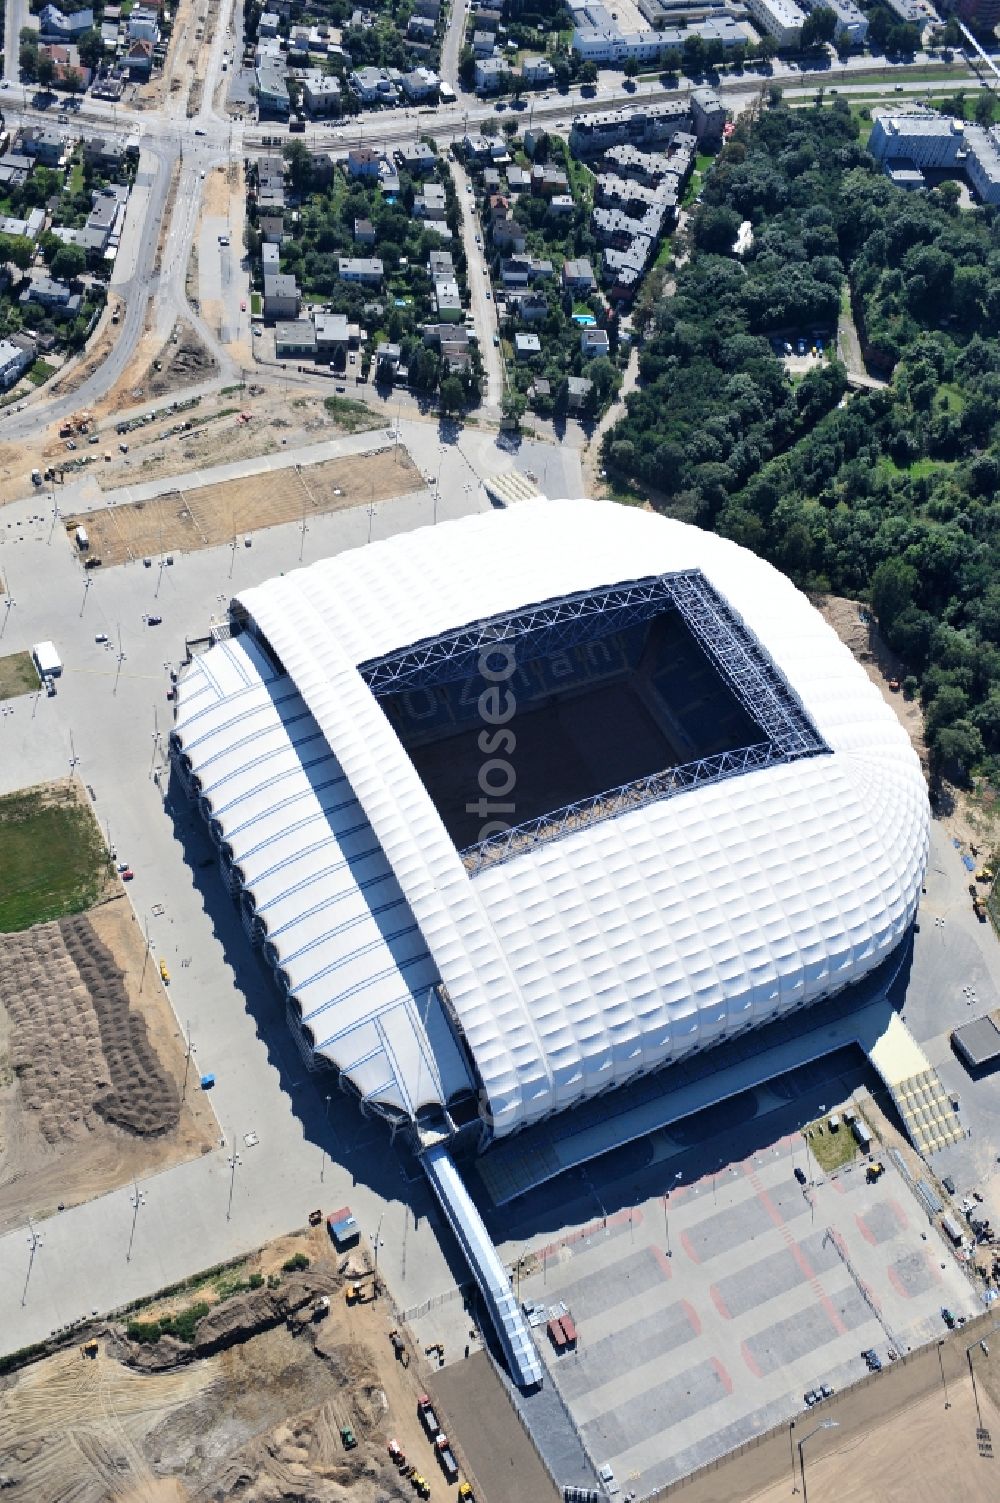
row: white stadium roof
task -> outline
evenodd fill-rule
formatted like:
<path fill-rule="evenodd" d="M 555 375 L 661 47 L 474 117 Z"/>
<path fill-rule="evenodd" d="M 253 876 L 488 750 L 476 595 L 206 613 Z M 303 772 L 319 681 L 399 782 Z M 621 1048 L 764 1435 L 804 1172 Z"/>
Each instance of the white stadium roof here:
<path fill-rule="evenodd" d="M 481 1109 L 498 1136 L 734 1033 L 810 1003 L 861 978 L 901 941 L 915 914 L 927 854 L 928 806 L 920 765 L 891 708 L 808 600 L 770 566 L 728 541 L 649 513 L 608 503 L 539 501 L 401 536 L 330 559 L 242 593 L 238 602 L 280 661 L 281 673 L 246 633 L 197 657 L 180 681 L 175 733 L 232 853 L 320 1053 L 339 1065 L 370 1101 L 408 1113 L 468 1089 L 468 1076 L 433 987 L 441 981 L 482 1083 Z M 628 809 L 469 874 L 415 768 L 357 666 L 463 625 L 588 590 L 684 570 L 699 570 L 740 616 L 796 694 L 831 753 L 785 762 Z"/>

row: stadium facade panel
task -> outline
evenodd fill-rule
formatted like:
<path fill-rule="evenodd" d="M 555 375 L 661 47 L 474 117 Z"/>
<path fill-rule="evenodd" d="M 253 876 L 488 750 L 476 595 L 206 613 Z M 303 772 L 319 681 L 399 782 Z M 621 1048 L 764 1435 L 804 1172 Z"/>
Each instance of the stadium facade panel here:
<path fill-rule="evenodd" d="M 306 1049 L 334 1063 L 367 1103 L 398 1121 L 460 1118 L 476 1102 L 483 1143 L 858 982 L 902 940 L 915 915 L 927 855 L 929 815 L 921 766 L 891 708 L 809 601 L 769 565 L 730 542 L 645 512 L 608 503 L 539 501 L 373 544 L 243 592 L 232 605 L 235 636 L 196 658 L 181 677 L 173 742 L 178 769 L 208 818 L 250 935 L 271 961 Z M 501 726 L 511 731 L 498 756 L 479 749 Z M 470 842 L 467 810 L 482 797 L 482 828 Z"/>

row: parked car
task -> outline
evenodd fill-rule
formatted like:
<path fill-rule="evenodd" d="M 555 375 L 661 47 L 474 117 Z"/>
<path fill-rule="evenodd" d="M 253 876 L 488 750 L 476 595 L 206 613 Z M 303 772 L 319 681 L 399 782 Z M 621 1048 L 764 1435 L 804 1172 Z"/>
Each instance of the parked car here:
<path fill-rule="evenodd" d="M 146 619 L 146 624 L 149 626 L 154 626 L 162 623 L 162 617 L 159 615 L 148 615 Z"/>
<path fill-rule="evenodd" d="M 954 1315 L 948 1307 L 942 1307 L 941 1312 L 941 1316 L 944 1322 L 949 1329 L 954 1329 L 957 1323 Z"/>
<path fill-rule="evenodd" d="M 794 1175 L 799 1184 L 804 1186 L 807 1182 L 807 1177 L 804 1171 L 801 1167 L 797 1166 L 794 1169 Z"/>

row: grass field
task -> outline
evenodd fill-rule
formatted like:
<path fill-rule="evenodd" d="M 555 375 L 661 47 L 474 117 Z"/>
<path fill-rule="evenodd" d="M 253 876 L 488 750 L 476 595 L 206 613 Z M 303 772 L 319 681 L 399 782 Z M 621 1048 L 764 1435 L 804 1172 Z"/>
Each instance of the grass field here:
<path fill-rule="evenodd" d="M 40 684 L 30 652 L 24 651 L 0 658 L 0 701 L 8 699 L 34 691 Z"/>
<path fill-rule="evenodd" d="M 332 396 L 325 399 L 326 410 L 338 425 L 349 432 L 361 431 L 379 426 L 380 418 L 362 402 L 349 398 L 338 396 Z"/>
<path fill-rule="evenodd" d="M 830 1130 L 828 1119 L 824 1119 L 810 1125 L 805 1131 L 806 1138 L 809 1148 L 821 1169 L 827 1173 L 852 1161 L 857 1154 L 857 1145 L 849 1126 L 842 1122 L 836 1133 Z"/>
<path fill-rule="evenodd" d="M 0 798 L 0 932 L 11 933 L 89 908 L 104 895 L 111 882 L 107 853 L 96 822 L 88 807 L 80 802 L 75 786 L 68 783 L 27 788 Z"/>

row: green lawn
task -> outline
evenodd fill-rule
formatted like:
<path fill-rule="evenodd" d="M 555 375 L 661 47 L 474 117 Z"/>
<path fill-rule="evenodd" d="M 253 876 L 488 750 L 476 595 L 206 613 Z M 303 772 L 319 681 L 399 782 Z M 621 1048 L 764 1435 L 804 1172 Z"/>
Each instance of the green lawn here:
<path fill-rule="evenodd" d="M 260 316 L 262 312 L 263 302 L 261 294 L 254 291 L 251 295 L 251 311 L 253 316 Z"/>
<path fill-rule="evenodd" d="M 39 687 L 39 680 L 30 652 L 24 651 L 0 658 L 0 700 L 5 700 L 33 691 Z"/>
<path fill-rule="evenodd" d="M 0 932 L 15 932 L 93 906 L 108 890 L 110 876 L 108 855 L 97 824 L 89 808 L 79 802 L 75 789 L 65 785 L 47 785 L 20 791 L 0 798 L 0 924 Z"/>
<path fill-rule="evenodd" d="M 953 383 L 943 383 L 938 386 L 936 395 L 938 400 L 947 411 L 953 414 L 960 414 L 965 408 L 966 400 L 962 390 Z"/>
<path fill-rule="evenodd" d="M 898 467 L 889 455 L 880 455 L 875 467 L 892 476 L 904 474 L 913 479 L 925 478 L 936 473 L 954 468 L 957 461 L 951 460 L 936 460 L 926 457 L 915 460 L 910 466 Z"/>
<path fill-rule="evenodd" d="M 856 1155 L 858 1146 L 849 1126 L 842 1121 L 836 1132 L 831 1132 L 827 1118 L 808 1125 L 805 1131 L 807 1145 L 820 1168 L 827 1173 L 852 1161 Z"/>
<path fill-rule="evenodd" d="M 45 383 L 55 374 L 57 367 L 42 359 L 36 359 L 27 373 L 27 378 L 32 385 L 37 387 Z"/>

